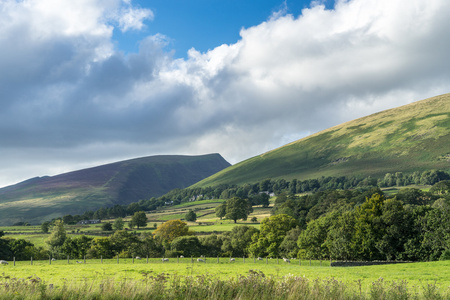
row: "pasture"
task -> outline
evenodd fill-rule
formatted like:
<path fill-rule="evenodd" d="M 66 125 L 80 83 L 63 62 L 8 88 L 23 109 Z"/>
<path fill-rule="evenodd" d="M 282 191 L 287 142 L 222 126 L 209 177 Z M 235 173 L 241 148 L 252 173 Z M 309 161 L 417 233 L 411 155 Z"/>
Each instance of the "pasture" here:
<path fill-rule="evenodd" d="M 366 297 L 370 300 L 375 288 L 383 288 L 386 293 L 396 287 L 406 289 L 412 295 L 414 294 L 421 298 L 432 289 L 434 294 L 443 296 L 439 299 L 450 299 L 450 261 L 433 262 L 357 267 L 330 267 L 329 261 L 312 261 L 310 266 L 309 261 L 302 261 L 294 260 L 289 264 L 280 259 L 272 259 L 259 261 L 251 258 L 236 258 L 235 262 L 230 262 L 230 258 L 207 258 L 205 262 L 197 262 L 195 258 L 171 258 L 166 262 L 153 258 L 148 260 L 144 258 L 140 260 L 120 259 L 118 264 L 116 259 L 100 260 L 72 261 L 68 265 L 67 260 L 50 261 L 33 261 L 32 266 L 30 261 L 22 261 L 0 266 L 0 291 L 4 288 L 5 283 L 13 279 L 18 280 L 32 280 L 37 278 L 46 286 L 58 287 L 70 285 L 74 287 L 88 285 L 92 288 L 113 282 L 140 284 L 162 280 L 168 287 L 178 281 L 185 282 L 195 278 L 203 280 L 207 278 L 221 282 L 239 282 L 246 278 L 251 277 L 256 280 L 280 282 L 294 278 L 308 280 L 311 289 L 315 284 L 324 288 L 328 285 L 333 285 L 342 289 L 349 293 Z M 244 297 L 241 299 L 257 299 Z"/>
<path fill-rule="evenodd" d="M 36 261 L 18 261 L 15 266 L 11 263 L 1 266 L 1 272 L 12 277 L 26 277 L 30 275 L 35 275 L 49 282 L 58 283 L 62 280 L 70 278 L 76 281 L 91 280 L 98 278 L 104 279 L 108 278 L 117 279 L 141 279 L 143 273 L 148 272 L 155 274 L 161 273 L 183 275 L 194 275 L 210 274 L 223 278 L 244 275 L 250 270 L 257 270 L 262 272 L 267 276 L 279 277 L 291 274 L 297 276 L 304 276 L 308 278 L 338 278 L 344 282 L 350 283 L 360 280 L 364 283 L 368 284 L 381 278 L 392 281 L 405 280 L 411 284 L 418 286 L 422 284 L 434 282 L 438 283 L 445 287 L 450 288 L 450 261 L 413 263 L 357 267 L 330 267 L 330 262 L 314 260 L 310 264 L 310 260 L 293 260 L 289 263 L 274 258 L 260 261 L 249 258 L 235 258 L 235 262 L 230 262 L 230 258 L 206 258 L 204 262 L 197 262 L 196 258 L 169 258 L 169 262 L 162 262 L 161 258 L 138 259 L 125 258 L 114 259 L 87 259 L 85 264 L 82 259 L 74 260 L 59 260 L 50 262 L 46 260 Z"/>

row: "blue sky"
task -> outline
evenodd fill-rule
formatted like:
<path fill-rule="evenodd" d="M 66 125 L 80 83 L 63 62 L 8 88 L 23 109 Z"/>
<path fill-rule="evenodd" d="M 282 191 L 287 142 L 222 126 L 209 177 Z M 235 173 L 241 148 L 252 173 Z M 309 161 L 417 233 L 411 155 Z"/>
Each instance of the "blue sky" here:
<path fill-rule="evenodd" d="M 168 0 L 7 0 L 0 2 L 0 127 L 0 187 L 38 176 L 51 175 L 126 159 L 151 155 L 168 154 L 194 155 L 218 153 L 233 164 L 338 124 L 379 111 L 450 92 L 450 32 L 450 0 L 410 0 L 268 1 Z"/>
<path fill-rule="evenodd" d="M 282 11 L 289 14 L 300 15 L 302 9 L 310 7 L 310 1 L 301 0 L 295 1 L 265 0 L 251 0 L 247 1 L 225 0 L 159 0 L 147 1 L 142 0 L 132 2 L 141 7 L 150 9 L 154 15 L 154 19 L 145 21 L 145 28 L 141 31 L 134 31 L 123 33 L 117 28 L 114 32 L 114 37 L 118 42 L 118 48 L 126 52 L 137 52 L 139 41 L 147 35 L 162 34 L 169 38 L 167 49 L 175 50 L 175 57 L 186 57 L 187 51 L 191 48 L 204 52 L 224 44 L 236 43 L 240 38 L 239 33 L 241 29 L 257 25 L 269 19 L 275 13 Z M 328 7 L 333 6 L 330 0 L 321 2 Z"/>

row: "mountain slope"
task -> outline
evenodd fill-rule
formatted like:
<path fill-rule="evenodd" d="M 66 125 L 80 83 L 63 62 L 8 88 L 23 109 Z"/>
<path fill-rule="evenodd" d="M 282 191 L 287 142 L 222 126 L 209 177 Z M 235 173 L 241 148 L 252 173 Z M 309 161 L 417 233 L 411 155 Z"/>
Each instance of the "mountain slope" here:
<path fill-rule="evenodd" d="M 194 185 L 197 186 L 212 186 L 224 183 L 233 184 L 251 183 L 270 178 L 297 179 L 301 180 L 323 176 L 381 176 L 388 172 L 409 172 L 435 169 L 450 170 L 450 94 L 445 94 L 400 107 L 384 111 L 345 123 L 328 129 L 234 165 Z"/>
<path fill-rule="evenodd" d="M 126 204 L 143 199 L 160 196 L 173 189 L 186 187 L 231 165 L 218 154 L 200 156 L 152 156 L 123 161 L 49 177 L 38 177 L 10 186 L 0 189 L 0 225 L 8 225 L 21 221 L 36 223 L 56 217 L 69 214 L 80 214 L 88 210 L 97 209 L 106 205 L 121 204 Z"/>

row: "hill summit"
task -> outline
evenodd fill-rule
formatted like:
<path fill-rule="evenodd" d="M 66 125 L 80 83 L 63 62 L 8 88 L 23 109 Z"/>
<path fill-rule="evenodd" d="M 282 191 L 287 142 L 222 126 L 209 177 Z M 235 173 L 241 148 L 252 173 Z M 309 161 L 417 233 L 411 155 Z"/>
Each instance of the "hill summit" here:
<path fill-rule="evenodd" d="M 178 156 L 174 155 L 160 156 L 152 156 L 122 161 L 54 176 L 37 177 L 17 184 L 0 189 L 0 225 L 10 225 L 17 222 L 39 223 L 43 221 L 69 214 L 81 214 L 88 210 L 94 210 L 109 205 L 129 203 L 160 196 L 176 188 L 185 188 L 231 165 L 218 154 L 210 154 L 199 156 Z"/>
<path fill-rule="evenodd" d="M 234 184 L 253 183 L 269 178 L 274 179 L 283 178 L 287 180 L 296 179 L 302 180 L 330 176 L 336 177 L 343 176 L 379 177 L 387 173 L 423 171 L 436 169 L 450 170 L 450 94 L 445 94 L 360 118 L 325 130 L 263 154 L 254 157 L 230 167 L 196 184 L 195 186 L 212 186 L 222 184 Z"/>

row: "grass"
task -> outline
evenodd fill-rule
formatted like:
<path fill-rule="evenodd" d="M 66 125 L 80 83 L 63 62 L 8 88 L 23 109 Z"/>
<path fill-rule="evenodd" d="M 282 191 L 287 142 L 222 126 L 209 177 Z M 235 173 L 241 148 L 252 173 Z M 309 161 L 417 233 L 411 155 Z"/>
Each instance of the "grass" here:
<path fill-rule="evenodd" d="M 133 285 L 162 283 L 168 288 L 179 283 L 182 288 L 184 283 L 201 288 L 193 283 L 208 281 L 202 286 L 218 288 L 219 283 L 232 290 L 239 283 L 245 285 L 240 287 L 241 293 L 249 287 L 244 284 L 250 282 L 254 285 L 264 289 L 276 283 L 285 287 L 284 293 L 290 294 L 299 288 L 293 282 L 305 280 L 304 292 L 311 296 L 315 287 L 319 297 L 306 297 L 312 299 L 325 299 L 332 298 L 337 288 L 346 291 L 340 299 L 354 299 L 359 295 L 361 299 L 390 299 L 389 295 L 393 296 L 407 293 L 411 296 L 416 295 L 420 298 L 434 299 L 449 299 L 450 295 L 450 261 L 342 268 L 331 268 L 328 261 L 312 261 L 311 267 L 308 261 L 302 261 L 301 266 L 297 260 L 288 265 L 280 259 L 277 264 L 276 259 L 255 262 L 251 259 L 236 259 L 235 263 L 230 263 L 228 258 L 220 258 L 217 264 L 217 258 L 208 258 L 205 263 L 191 262 L 190 257 L 177 261 L 176 257 L 163 264 L 160 259 L 140 260 L 120 259 L 118 265 L 116 259 L 104 260 L 102 265 L 99 260 L 87 260 L 86 264 L 68 263 L 64 260 L 53 262 L 50 266 L 49 261 L 24 262 L 17 262 L 16 265 L 0 266 L 0 291 L 5 288 L 5 282 L 14 278 L 32 280 L 36 278 L 45 283 L 45 287 L 51 284 L 58 289 L 71 283 L 74 289 L 87 286 L 95 289 L 109 282 L 120 286 L 126 282 Z M 264 290 L 268 295 L 279 299 L 277 290 Z M 254 299 L 249 294 L 238 299 Z M 297 296 L 289 299 L 298 299 L 298 293 L 293 293 Z M 424 297 L 432 294 L 436 297 Z M 404 297 L 396 299 L 409 299 Z"/>
<path fill-rule="evenodd" d="M 287 180 L 296 179 L 302 180 L 327 176 L 343 176 L 380 177 L 386 173 L 422 171 L 436 169 L 450 170 L 450 160 L 441 159 L 449 154 L 448 146 L 450 142 L 450 93 L 381 112 L 336 126 L 234 165 L 211 176 L 194 185 L 194 187 L 216 186 L 222 184 L 241 184 L 258 182 L 267 178 L 276 179 L 283 178 Z M 347 158 L 340 163 L 333 163 L 343 158 Z"/>

